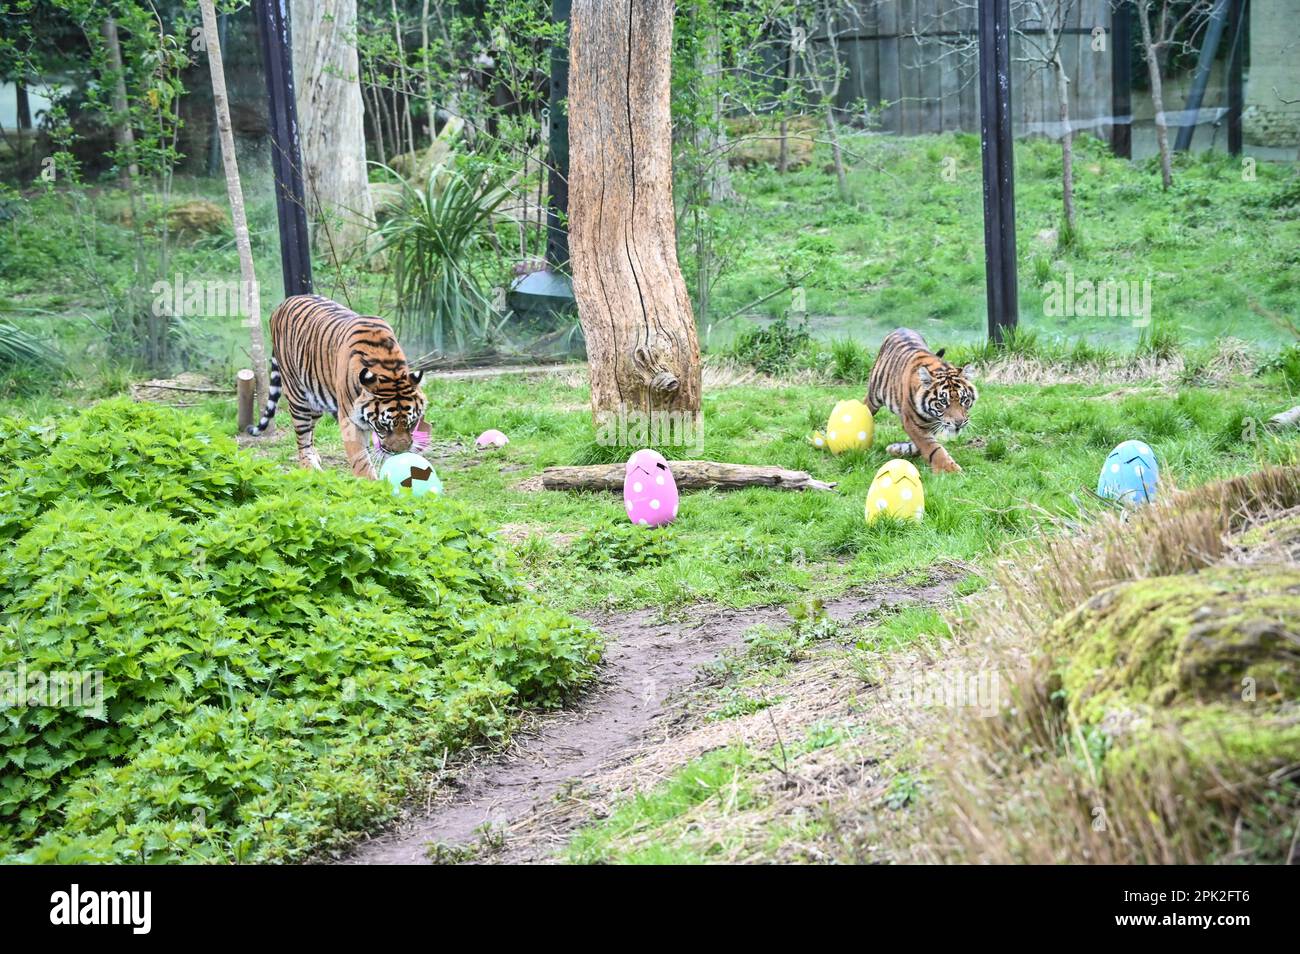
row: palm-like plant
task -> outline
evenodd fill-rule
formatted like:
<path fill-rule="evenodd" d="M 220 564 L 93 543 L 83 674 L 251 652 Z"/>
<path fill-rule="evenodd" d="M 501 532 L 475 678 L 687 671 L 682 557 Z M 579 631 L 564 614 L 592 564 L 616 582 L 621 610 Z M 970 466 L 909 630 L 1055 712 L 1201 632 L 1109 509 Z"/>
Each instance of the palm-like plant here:
<path fill-rule="evenodd" d="M 38 338 L 23 330 L 5 322 L 0 322 L 0 371 L 9 372 L 32 370 L 55 373 L 61 372 L 65 366 L 65 359 L 61 353 Z"/>
<path fill-rule="evenodd" d="M 403 187 L 399 208 L 376 229 L 379 240 L 371 255 L 384 254 L 392 271 L 397 297 L 398 332 L 405 338 L 439 351 L 465 350 L 490 338 L 497 325 L 495 309 L 484 287 L 481 251 L 488 247 L 493 214 L 509 196 L 502 174 L 492 165 L 474 160 L 457 169 L 446 165 L 434 167 L 422 189 L 393 174 Z"/>

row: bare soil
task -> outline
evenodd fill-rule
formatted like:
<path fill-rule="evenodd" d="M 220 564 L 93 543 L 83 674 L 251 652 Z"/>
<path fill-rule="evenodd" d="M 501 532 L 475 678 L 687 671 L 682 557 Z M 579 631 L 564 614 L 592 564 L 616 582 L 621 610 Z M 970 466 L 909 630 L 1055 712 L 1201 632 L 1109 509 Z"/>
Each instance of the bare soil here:
<path fill-rule="evenodd" d="M 398 825 L 363 842 L 339 862 L 346 864 L 424 864 L 440 859 L 516 863 L 546 861 L 576 827 L 588 820 L 582 812 L 556 812 L 557 801 L 598 774 L 655 749 L 686 730 L 683 697 L 700 676 L 700 670 L 728 649 L 741 646 L 745 632 L 757 624 L 786 625 L 791 619 L 783 605 L 738 610 L 714 607 L 688 607 L 675 619 L 665 620 L 657 608 L 592 619 L 608 639 L 599 687 L 583 697 L 573 709 L 540 717 L 531 729 L 518 734 L 507 751 L 466 765 L 427 810 L 411 810 Z M 824 613 L 838 621 L 863 622 L 885 609 L 908 603 L 945 600 L 960 573 L 952 570 L 919 585 L 883 583 L 825 602 Z"/>

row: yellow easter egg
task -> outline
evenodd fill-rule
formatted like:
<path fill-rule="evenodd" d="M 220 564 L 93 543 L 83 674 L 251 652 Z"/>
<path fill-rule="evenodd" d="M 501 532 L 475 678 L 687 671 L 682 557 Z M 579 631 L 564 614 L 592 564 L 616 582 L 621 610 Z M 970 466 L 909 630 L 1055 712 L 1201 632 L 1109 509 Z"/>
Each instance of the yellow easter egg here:
<path fill-rule="evenodd" d="M 924 519 L 924 490 L 919 473 L 913 464 L 903 459 L 892 459 L 879 468 L 868 491 L 865 509 L 865 519 L 869 524 L 882 514 L 888 514 L 898 519 Z"/>
<path fill-rule="evenodd" d="M 833 453 L 838 454 L 848 450 L 863 449 L 870 447 L 874 436 L 874 420 L 866 406 L 858 399 L 838 402 L 830 415 L 825 433 L 826 445 Z"/>

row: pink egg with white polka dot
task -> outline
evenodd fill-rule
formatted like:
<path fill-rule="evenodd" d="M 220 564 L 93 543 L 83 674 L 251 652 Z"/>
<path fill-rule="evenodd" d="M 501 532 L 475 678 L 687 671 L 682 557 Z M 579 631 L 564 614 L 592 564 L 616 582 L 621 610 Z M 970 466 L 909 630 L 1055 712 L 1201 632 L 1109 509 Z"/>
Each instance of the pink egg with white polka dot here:
<path fill-rule="evenodd" d="M 633 454 L 627 463 L 624 490 L 625 509 L 628 517 L 634 524 L 645 526 L 660 526 L 671 522 L 678 514 L 679 494 L 672 474 L 664 457 L 651 449 L 642 449 Z"/>

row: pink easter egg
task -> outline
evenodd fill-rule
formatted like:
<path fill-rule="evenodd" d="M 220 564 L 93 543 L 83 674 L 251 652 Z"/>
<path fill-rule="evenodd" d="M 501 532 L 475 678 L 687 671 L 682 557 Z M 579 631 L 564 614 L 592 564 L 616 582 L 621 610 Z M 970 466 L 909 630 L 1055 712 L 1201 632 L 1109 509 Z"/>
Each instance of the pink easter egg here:
<path fill-rule="evenodd" d="M 431 432 L 429 424 L 422 420 L 412 432 L 412 444 L 410 450 L 417 453 L 427 450 L 431 442 Z M 383 451 L 378 433 L 372 432 L 372 445 L 376 453 Z"/>
<path fill-rule="evenodd" d="M 497 448 L 501 447 L 509 443 L 509 439 L 501 431 L 494 429 L 489 429 L 481 434 L 476 440 L 476 445 L 477 449 Z"/>
<path fill-rule="evenodd" d="M 624 490 L 625 507 L 628 517 L 634 524 L 646 526 L 659 526 L 672 522 L 677 515 L 679 504 L 679 495 L 673 476 L 666 460 L 658 453 L 649 449 L 642 449 L 633 454 L 627 463 Z"/>

